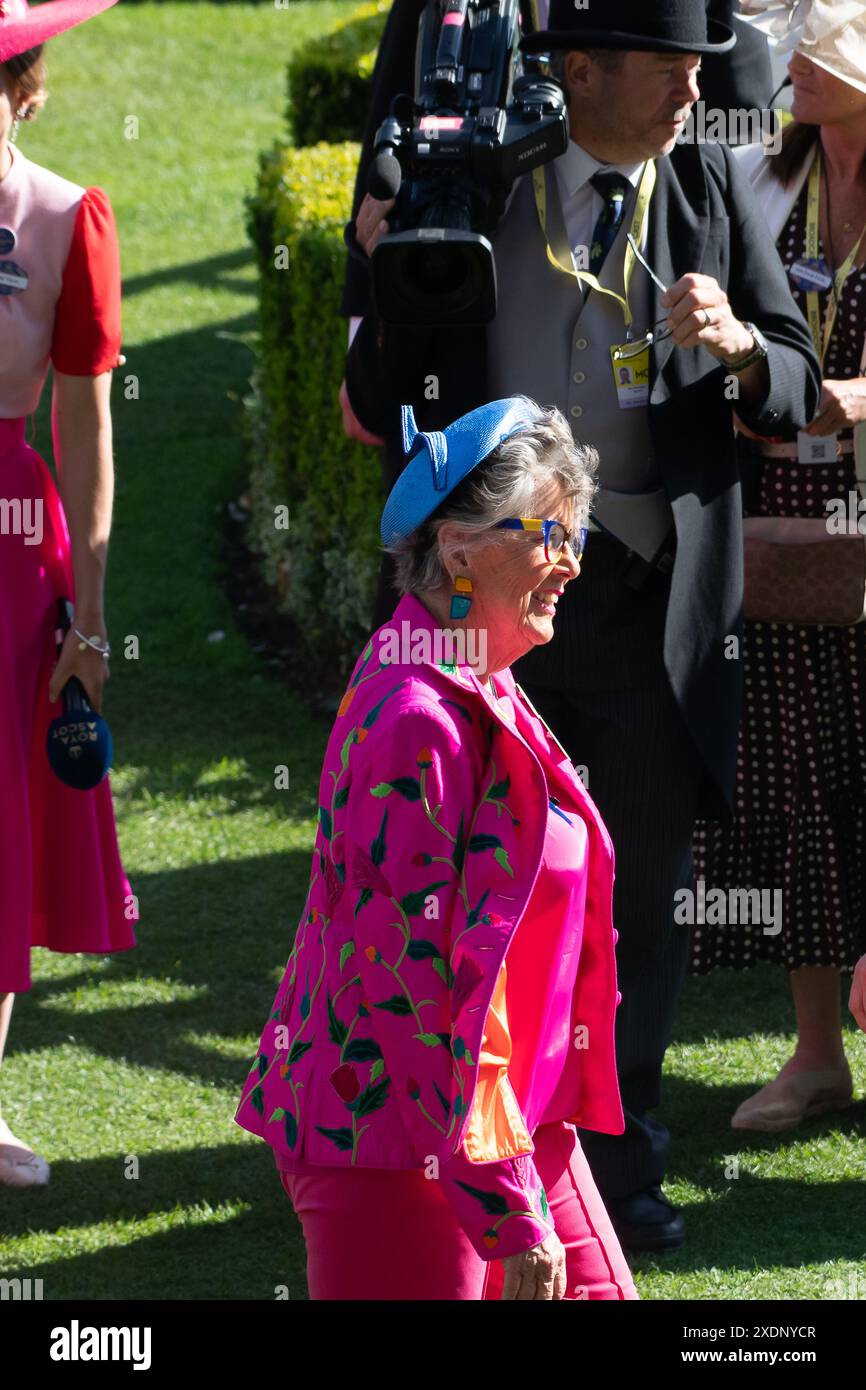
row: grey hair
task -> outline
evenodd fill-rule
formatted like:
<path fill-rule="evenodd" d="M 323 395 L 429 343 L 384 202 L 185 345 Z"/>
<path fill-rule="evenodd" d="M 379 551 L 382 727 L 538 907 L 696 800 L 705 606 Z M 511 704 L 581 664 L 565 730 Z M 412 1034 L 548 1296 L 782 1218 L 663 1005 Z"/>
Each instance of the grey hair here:
<path fill-rule="evenodd" d="M 593 447 L 575 443 L 566 419 L 556 407 L 543 408 L 526 396 L 518 396 L 529 412 L 539 416 L 534 425 L 511 436 L 469 473 L 429 519 L 412 533 L 383 548 L 395 559 L 395 583 L 400 594 L 438 590 L 450 575 L 445 561 L 461 548 L 468 554 L 494 538 L 505 543 L 509 533 L 492 530 L 499 521 L 511 517 L 536 515 L 536 498 L 557 484 L 570 504 L 573 529 L 585 526 L 596 487 L 598 455 Z M 439 531 L 447 521 L 458 523 L 459 533 L 450 543 L 439 541 Z"/>

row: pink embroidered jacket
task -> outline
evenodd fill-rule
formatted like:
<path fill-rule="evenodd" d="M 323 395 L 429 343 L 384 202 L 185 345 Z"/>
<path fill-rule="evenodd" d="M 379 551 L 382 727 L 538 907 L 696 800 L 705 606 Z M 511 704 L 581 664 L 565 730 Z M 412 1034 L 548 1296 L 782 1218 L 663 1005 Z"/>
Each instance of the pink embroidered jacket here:
<path fill-rule="evenodd" d="M 613 849 L 604 824 L 563 748 L 548 734 L 549 756 L 543 761 L 502 714 L 472 669 L 441 650 L 442 631 L 419 599 L 406 594 L 389 623 L 375 633 L 359 658 L 338 711 L 324 760 L 310 885 L 294 944 L 236 1114 L 237 1122 L 272 1145 L 278 1166 L 422 1167 L 441 1182 L 459 1221 L 483 1259 L 499 1258 L 533 1247 L 552 1230 L 543 1189 L 531 1158 L 533 1147 L 506 1075 L 501 1078 L 503 1124 L 490 1132 L 473 1112 L 486 1021 L 508 945 L 529 900 L 540 866 L 551 794 L 564 787 L 587 827 L 586 888 L 583 940 L 570 1024 L 589 1042 L 570 1049 L 562 1080 L 580 1102 L 568 1119 L 579 1126 L 616 1134 L 625 1128 L 615 1068 L 614 1025 L 617 994 L 612 917 Z M 501 693 L 526 701 L 509 670 L 495 677 Z"/>

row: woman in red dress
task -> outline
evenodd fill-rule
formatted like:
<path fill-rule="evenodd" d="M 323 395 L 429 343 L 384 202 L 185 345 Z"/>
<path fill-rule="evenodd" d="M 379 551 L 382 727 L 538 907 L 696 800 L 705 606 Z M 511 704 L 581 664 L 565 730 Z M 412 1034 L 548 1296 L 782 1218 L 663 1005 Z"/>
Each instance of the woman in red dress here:
<path fill-rule="evenodd" d="M 120 364 L 120 263 L 113 211 L 103 189 L 80 186 L 27 159 L 15 142 L 21 120 L 30 120 L 45 100 L 42 46 L 47 39 L 109 7 L 115 0 L 53 0 L 30 9 L 25 0 L 0 0 L 0 702 L 7 724 L 0 746 L 0 839 L 4 888 L 0 902 L 0 1059 L 15 995 L 30 989 L 30 948 L 36 945 L 63 952 L 111 952 L 133 947 L 137 907 L 119 857 L 109 779 L 87 792 L 68 787 L 51 772 L 46 753 L 47 726 L 62 712 L 61 693 L 70 676 L 77 676 L 97 712 L 108 673 L 103 591 L 113 492 L 110 390 L 112 368 Z M 48 1163 L 14 1135 L 0 1114 L 0 1185 L 24 1187 L 48 1182 Z M 38 406 L 50 363 L 53 368 L 52 426 L 59 491 L 44 459 L 26 439 L 28 418 Z M 75 616 L 57 660 L 56 633 L 58 599 L 72 600 Z"/>

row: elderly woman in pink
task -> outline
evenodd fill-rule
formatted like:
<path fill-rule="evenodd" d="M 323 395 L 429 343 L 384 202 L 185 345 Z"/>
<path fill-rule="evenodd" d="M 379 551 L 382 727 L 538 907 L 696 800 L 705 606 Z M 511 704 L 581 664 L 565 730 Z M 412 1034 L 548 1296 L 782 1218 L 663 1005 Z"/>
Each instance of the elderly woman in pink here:
<path fill-rule="evenodd" d="M 267 1140 L 304 1231 L 313 1299 L 635 1299 L 633 1281 L 579 1145 L 575 1125 L 620 1134 L 624 1128 L 614 1058 L 616 977 L 611 909 L 614 852 L 604 826 L 567 755 L 515 683 L 508 666 L 534 644 L 551 641 L 558 595 L 577 576 L 596 463 L 594 451 L 576 447 L 562 415 L 515 396 L 476 409 L 441 432 L 418 433 L 411 409 L 403 408 L 403 444 L 409 460 L 382 514 L 382 539 L 396 558 L 402 597 L 389 624 L 377 630 L 358 659 L 330 736 L 319 791 L 318 827 L 308 894 L 292 951 L 237 1110 L 238 1123 Z"/>

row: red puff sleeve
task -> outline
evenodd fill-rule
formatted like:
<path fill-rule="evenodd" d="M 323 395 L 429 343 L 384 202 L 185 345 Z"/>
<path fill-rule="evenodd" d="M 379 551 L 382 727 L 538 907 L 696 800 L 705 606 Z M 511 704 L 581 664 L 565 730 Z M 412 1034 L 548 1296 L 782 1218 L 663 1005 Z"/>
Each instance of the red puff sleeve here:
<path fill-rule="evenodd" d="M 98 375 L 117 366 L 121 344 L 121 278 L 119 246 L 113 210 L 104 189 L 93 187 L 85 190 L 77 211 L 70 249 L 64 269 L 61 293 L 56 304 L 54 329 L 50 356 L 54 367 L 62 373 L 81 376 Z"/>

